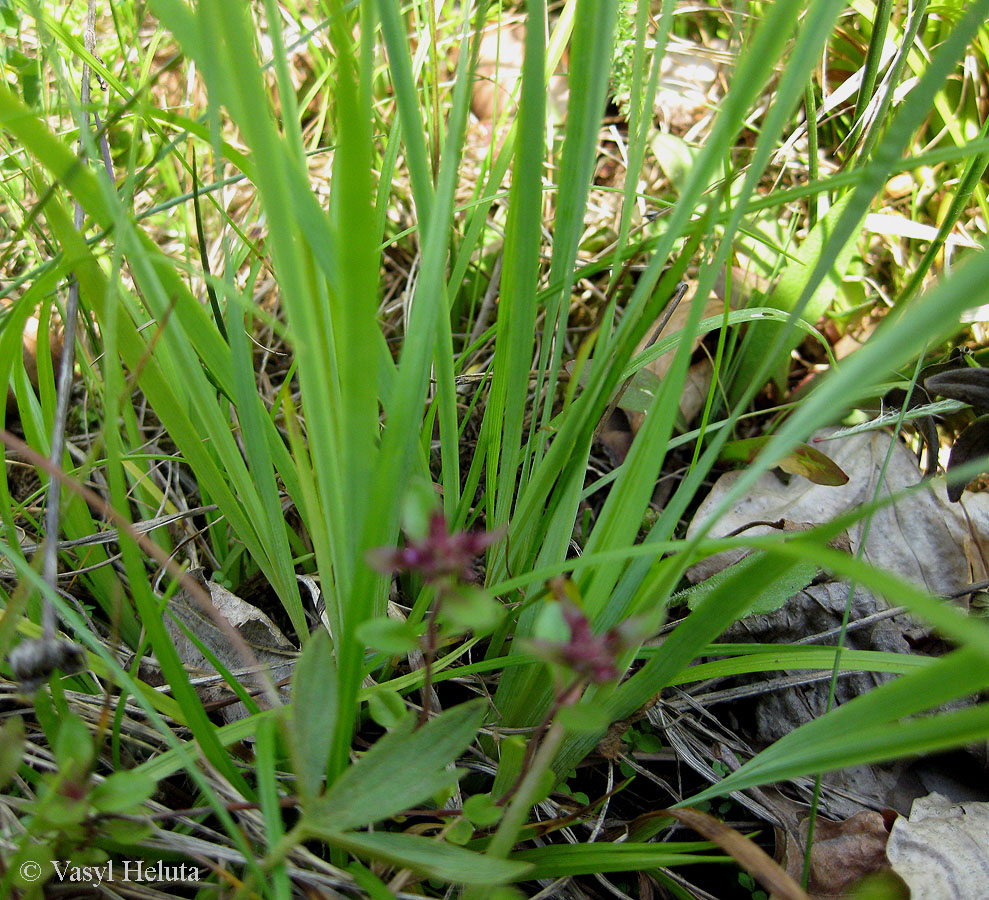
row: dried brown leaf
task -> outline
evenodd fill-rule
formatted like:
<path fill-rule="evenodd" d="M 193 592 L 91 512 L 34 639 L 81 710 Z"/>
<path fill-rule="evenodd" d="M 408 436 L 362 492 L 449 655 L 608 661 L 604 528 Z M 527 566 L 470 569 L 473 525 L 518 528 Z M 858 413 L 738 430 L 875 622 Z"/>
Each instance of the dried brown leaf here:
<path fill-rule="evenodd" d="M 838 900 L 852 884 L 869 874 L 890 867 L 885 855 L 889 832 L 888 820 L 881 814 L 871 810 L 863 810 L 840 822 L 818 819 L 815 830 L 808 884 L 808 894 L 812 900 Z M 787 872 L 794 878 L 800 878 L 803 870 L 807 823 L 805 819 L 800 826 L 800 839 L 787 832 L 784 858 Z"/>

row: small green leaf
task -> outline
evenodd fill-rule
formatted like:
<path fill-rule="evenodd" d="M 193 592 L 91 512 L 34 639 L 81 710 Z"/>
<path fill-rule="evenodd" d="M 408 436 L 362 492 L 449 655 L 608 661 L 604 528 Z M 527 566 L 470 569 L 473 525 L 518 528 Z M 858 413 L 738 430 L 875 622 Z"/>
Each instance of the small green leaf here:
<path fill-rule="evenodd" d="M 462 818 L 453 823 L 446 831 L 444 837 L 450 843 L 459 846 L 463 846 L 472 839 L 474 831 L 472 824 L 466 818 Z"/>
<path fill-rule="evenodd" d="M 74 782 L 69 783 L 61 782 L 58 786 L 50 785 L 39 805 L 35 819 L 57 829 L 64 830 L 84 822 L 90 811 L 88 799 L 85 793 L 85 786 Z"/>
<path fill-rule="evenodd" d="M 471 823 L 482 828 L 492 826 L 500 820 L 504 812 L 504 808 L 496 804 L 490 794 L 475 794 L 465 800 L 463 806 L 463 813 Z"/>
<path fill-rule="evenodd" d="M 59 850 L 48 842 L 32 841 L 25 842 L 11 854 L 4 857 L 4 863 L 7 874 L 5 880 L 21 888 L 38 890 L 37 885 L 44 884 L 54 872 L 53 859 L 60 859 Z M 37 896 L 40 894 L 28 894 L 28 896 Z"/>
<path fill-rule="evenodd" d="M 71 777 L 88 771 L 95 756 L 95 749 L 92 737 L 86 724 L 79 716 L 71 713 L 62 718 L 59 723 L 57 737 L 54 750 L 56 759 L 62 771 Z"/>
<path fill-rule="evenodd" d="M 156 787 L 155 781 L 144 773 L 137 770 L 123 770 L 110 775 L 106 780 L 95 786 L 91 794 L 92 805 L 97 811 L 105 813 L 120 812 L 138 807 L 155 793 Z"/>
<path fill-rule="evenodd" d="M 379 725 L 389 731 L 393 730 L 407 715 L 408 709 L 402 696 L 394 690 L 379 688 L 368 696 L 368 709 L 372 719 Z"/>
<path fill-rule="evenodd" d="M 488 634 L 496 627 L 501 619 L 503 608 L 501 604 L 482 589 L 468 585 L 460 588 L 446 597 L 442 607 L 441 617 L 446 625 L 459 634 L 470 629 L 475 635 L 482 636 Z"/>
<path fill-rule="evenodd" d="M 338 689 L 337 672 L 329 636 L 325 631 L 321 630 L 311 637 L 297 663 L 293 677 L 291 725 L 292 745 L 300 791 L 306 796 L 314 796 L 320 792 L 326 771 L 328 757 L 336 725 L 338 705 Z"/>
<path fill-rule="evenodd" d="M 659 736 L 651 732 L 638 732 L 634 742 L 634 746 L 637 751 L 648 753 L 655 753 L 660 752 L 663 748 L 663 743 Z"/>

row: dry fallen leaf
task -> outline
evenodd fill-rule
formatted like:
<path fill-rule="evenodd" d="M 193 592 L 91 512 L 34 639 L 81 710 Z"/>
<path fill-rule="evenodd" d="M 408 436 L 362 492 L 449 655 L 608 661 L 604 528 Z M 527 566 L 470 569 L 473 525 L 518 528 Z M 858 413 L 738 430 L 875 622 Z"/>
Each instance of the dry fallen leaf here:
<path fill-rule="evenodd" d="M 888 820 L 880 813 L 870 810 L 863 810 L 838 823 L 819 818 L 816 824 L 807 889 L 811 900 L 837 900 L 843 896 L 848 888 L 866 875 L 890 867 L 885 853 L 889 832 Z M 804 863 L 804 849 L 807 832 L 807 819 L 800 823 L 800 840 L 795 840 L 788 832 L 784 854 L 785 870 L 795 879 L 801 879 Z"/>
<path fill-rule="evenodd" d="M 212 611 L 206 610 L 183 589 L 179 589 L 169 602 L 168 609 L 171 615 L 166 615 L 164 620 L 182 664 L 203 675 L 215 675 L 215 668 L 175 620 L 181 622 L 220 663 L 233 674 L 246 676 L 252 688 L 256 678 L 250 670 L 254 661 L 269 668 L 272 679 L 277 682 L 291 674 L 298 651 L 269 617 L 256 607 L 242 600 L 223 586 L 204 578 L 201 570 L 189 571 L 208 591 L 214 607 Z M 218 678 L 200 691 L 203 700 L 208 703 L 231 698 L 231 692 L 222 679 Z M 247 715 L 242 703 L 222 707 L 222 714 L 227 721 L 234 721 Z M 236 631 L 246 648 L 236 646 L 228 630 L 228 626 Z"/>
<path fill-rule="evenodd" d="M 982 561 L 989 542 L 989 494 L 966 494 L 961 505 L 948 504 L 943 485 L 922 489 L 875 513 L 863 555 L 867 561 L 943 596 L 986 576 Z M 710 533 L 717 537 L 741 530 L 746 534 L 766 534 L 775 530 L 767 526 L 746 527 L 756 522 L 790 521 L 819 524 L 872 501 L 892 438 L 883 432 L 870 432 L 818 444 L 850 476 L 847 485 L 823 487 L 795 477 L 786 484 L 770 472 L 762 475 L 747 495 L 714 524 Z M 848 585 L 827 580 L 802 589 L 772 613 L 746 617 L 726 631 L 721 641 L 790 643 L 824 633 L 834 634 L 841 622 L 848 599 Z M 785 690 L 770 690 L 769 684 L 753 699 L 733 710 L 738 726 L 749 739 L 761 745 L 772 742 L 827 710 L 827 680 L 790 686 Z M 906 615 L 888 616 L 888 603 L 860 587 L 853 595 L 846 644 L 849 648 L 904 653 L 938 651 L 927 626 Z M 826 776 L 826 783 L 884 806 L 904 811 L 924 788 L 907 775 L 912 763 L 905 760 L 885 766 L 856 767 Z M 880 497 L 918 483 L 921 477 L 915 456 L 899 442 L 893 447 Z M 835 699 L 840 705 L 892 676 L 858 672 L 844 674 L 837 683 Z M 693 535 L 742 474 L 733 471 L 721 477 L 696 514 L 687 534 Z M 702 561 L 686 573 L 692 582 L 701 582 L 745 555 L 743 551 L 720 554 Z M 834 800 L 831 813 L 848 816 L 863 806 Z M 856 552 L 861 542 L 862 523 L 849 529 L 850 552 Z M 868 627 L 855 628 L 859 620 L 868 620 Z M 787 676 L 780 673 L 771 679 L 780 682 Z"/>
<path fill-rule="evenodd" d="M 948 504 L 943 485 L 916 492 L 892 506 L 883 507 L 873 515 L 864 557 L 868 562 L 942 595 L 986 576 L 980 560 L 989 550 L 989 494 L 967 494 L 962 509 Z M 820 524 L 872 501 L 892 438 L 884 432 L 866 432 L 835 440 L 810 441 L 821 449 L 850 477 L 843 486 L 820 486 L 794 477 L 787 485 L 771 473 L 764 473 L 743 498 L 714 524 L 709 534 L 713 537 L 726 535 L 753 523 L 783 519 Z M 917 484 L 921 477 L 914 454 L 902 443 L 895 444 L 879 496 L 887 495 Z M 687 533 L 693 535 L 741 475 L 737 471 L 724 474 L 698 509 Z M 734 551 L 704 559 L 687 573 L 692 582 L 700 581 L 738 560 L 746 551 Z M 862 523 L 850 529 L 851 549 L 858 550 Z M 758 525 L 745 533 L 768 534 L 772 529 Z M 830 431 L 823 431 L 817 436 L 826 438 Z"/>
<path fill-rule="evenodd" d="M 899 818 L 893 826 L 887 849 L 887 855 L 895 872 L 907 883 L 915 900 L 984 900 L 989 894 L 989 803 L 979 802 L 955 803 L 940 794 L 933 793 L 914 802 L 909 819 Z"/>

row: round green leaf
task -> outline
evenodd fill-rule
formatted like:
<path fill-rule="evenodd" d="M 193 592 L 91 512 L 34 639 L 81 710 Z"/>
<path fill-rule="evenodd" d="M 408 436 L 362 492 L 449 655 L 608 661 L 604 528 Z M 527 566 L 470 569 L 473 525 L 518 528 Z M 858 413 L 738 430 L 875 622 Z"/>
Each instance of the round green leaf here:
<path fill-rule="evenodd" d="M 460 846 L 464 846 L 473 836 L 473 827 L 467 819 L 461 818 L 454 822 L 445 833 L 445 839 L 450 843 Z"/>
<path fill-rule="evenodd" d="M 476 827 L 488 827 L 497 823 L 501 818 L 504 812 L 504 808 L 496 804 L 490 794 L 478 794 L 465 799 L 463 807 L 464 814 Z"/>
<path fill-rule="evenodd" d="M 95 809 L 101 812 L 119 812 L 139 806 L 155 792 L 156 784 L 152 778 L 137 770 L 125 770 L 114 773 L 94 788 L 91 794 L 91 800 Z"/>
<path fill-rule="evenodd" d="M 374 691 L 368 698 L 368 710 L 373 720 L 379 725 L 390 731 L 405 717 L 407 711 L 405 702 L 401 695 L 394 691 L 385 689 L 380 689 Z"/>
<path fill-rule="evenodd" d="M 501 604 L 480 588 L 464 587 L 446 598 L 442 608 L 442 616 L 444 623 L 458 633 L 470 630 L 476 635 L 484 635 L 490 633 L 499 623 L 503 610 Z"/>

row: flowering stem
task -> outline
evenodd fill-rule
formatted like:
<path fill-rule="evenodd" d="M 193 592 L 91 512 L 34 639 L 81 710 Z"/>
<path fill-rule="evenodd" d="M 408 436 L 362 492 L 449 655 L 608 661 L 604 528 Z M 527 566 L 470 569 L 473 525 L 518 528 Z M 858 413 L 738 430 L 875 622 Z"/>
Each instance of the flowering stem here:
<path fill-rule="evenodd" d="M 566 689 L 558 694 L 548 712 L 533 733 L 533 737 L 528 744 L 519 775 L 512 787 L 497 801 L 497 805 L 505 805 L 515 796 L 532 765 L 536 751 L 560 709 L 573 704 L 579 698 L 583 684 L 582 679 L 577 679 Z"/>
<path fill-rule="evenodd" d="M 421 694 L 422 704 L 417 720 L 416 728 L 422 727 L 428 720 L 430 712 L 433 679 L 432 672 L 436 649 L 436 623 L 443 596 L 441 590 L 437 590 L 435 597 L 428 616 L 424 652 L 424 681 Z"/>
<path fill-rule="evenodd" d="M 549 717 L 553 720 L 538 744 L 538 748 L 532 756 L 527 755 L 519 780 L 506 796 L 511 799 L 495 835 L 487 849 L 489 856 L 505 857 L 514 845 L 519 831 L 527 818 L 528 812 L 543 784 L 543 776 L 551 767 L 557 751 L 566 733 L 566 727 L 555 718 L 562 707 L 574 705 L 582 693 L 583 679 L 578 679 L 557 696 Z M 541 732 L 548 722 L 540 726 Z"/>

